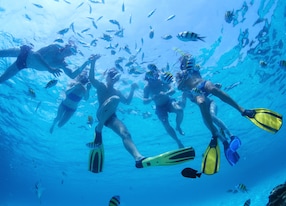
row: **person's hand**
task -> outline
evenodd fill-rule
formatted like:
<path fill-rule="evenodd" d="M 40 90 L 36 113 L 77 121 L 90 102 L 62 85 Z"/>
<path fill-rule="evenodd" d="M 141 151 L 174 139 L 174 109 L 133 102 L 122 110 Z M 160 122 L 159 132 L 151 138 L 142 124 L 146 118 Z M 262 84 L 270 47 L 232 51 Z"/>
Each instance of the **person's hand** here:
<path fill-rule="evenodd" d="M 51 72 L 55 77 L 59 77 L 61 75 L 62 71 L 59 69 L 52 69 Z"/>
<path fill-rule="evenodd" d="M 133 83 L 131 86 L 131 89 L 134 90 L 140 87 L 138 85 L 137 83 Z"/>

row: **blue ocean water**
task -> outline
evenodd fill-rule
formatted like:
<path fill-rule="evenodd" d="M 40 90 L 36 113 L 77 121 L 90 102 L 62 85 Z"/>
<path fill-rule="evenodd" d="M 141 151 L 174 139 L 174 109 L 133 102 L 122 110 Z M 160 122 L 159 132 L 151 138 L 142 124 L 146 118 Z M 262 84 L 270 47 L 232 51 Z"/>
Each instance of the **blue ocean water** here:
<path fill-rule="evenodd" d="M 198 1 L 176 0 L 163 1 L 113 0 L 98 1 L 90 0 L 27 0 L 23 1 L 11 0 L 0 0 L 0 49 L 18 47 L 26 43 L 32 43 L 36 50 L 54 42 L 74 40 L 81 52 L 67 60 L 72 69 L 78 67 L 92 54 L 102 54 L 96 65 L 96 78 L 103 78 L 104 70 L 113 66 L 116 59 L 124 57 L 123 71 L 117 87 L 127 94 L 132 82 L 137 82 L 139 86 L 131 104 L 119 106 L 118 117 L 125 122 L 138 148 L 143 155 L 150 156 L 176 149 L 177 145 L 166 133 L 154 112 L 154 104 L 143 105 L 142 94 L 144 85 L 143 74 L 130 73 L 130 67 L 124 66 L 132 57 L 136 59 L 135 70 L 144 71 L 148 63 L 155 63 L 161 68 L 169 66 L 172 73 L 179 71 L 178 59 L 181 52 L 189 52 L 195 56 L 205 78 L 222 84 L 224 89 L 241 105 L 246 108 L 268 108 L 285 115 L 285 67 L 279 65 L 280 61 L 285 60 L 285 26 L 286 4 L 284 0 L 246 1 Z M 95 122 L 91 127 L 86 123 L 89 115 L 95 117 L 97 102 L 95 90 L 91 89 L 91 95 L 88 101 L 82 101 L 76 113 L 64 127 L 56 128 L 51 136 L 49 130 L 70 79 L 65 75 L 59 76 L 57 85 L 48 89 L 44 88 L 48 81 L 54 78 L 50 73 L 37 71 L 32 69 L 25 69 L 9 80 L 0 85 L 0 149 L 1 168 L 0 173 L 0 205 L 8 206 L 21 205 L 108 205 L 110 198 L 115 195 L 119 195 L 123 206 L 157 205 L 184 206 L 194 205 L 203 206 L 216 206 L 243 205 L 247 199 L 251 199 L 251 205 L 266 205 L 270 191 L 278 184 L 285 182 L 285 126 L 275 135 L 259 129 L 228 105 L 213 97 L 218 106 L 218 115 L 242 141 L 242 147 L 238 150 L 241 158 L 238 164 L 233 167 L 229 165 L 222 152 L 220 172 L 211 176 L 204 175 L 196 179 L 187 179 L 181 176 L 181 170 L 186 167 L 200 169 L 203 154 L 210 140 L 210 133 L 203 123 L 198 107 L 188 101 L 182 126 L 186 134 L 179 137 L 185 146 L 192 146 L 196 151 L 196 158 L 190 162 L 170 167 L 159 167 L 135 169 L 133 158 L 126 152 L 119 137 L 106 128 L 103 131 L 105 154 L 104 172 L 99 174 L 90 173 L 87 168 L 89 150 L 84 145 L 93 139 Z M 205 37 L 205 41 L 182 42 L 175 36 L 182 31 L 191 31 Z M 0 58 L 0 75 L 16 59 Z M 248 193 L 230 193 L 239 183 L 248 187 Z M 117 20 L 123 29 L 123 36 L 113 35 L 118 26 L 108 20 Z M 225 21 L 225 11 L 234 11 L 234 18 L 230 24 Z M 112 41 L 102 40 L 103 34 L 112 35 Z M 111 54 L 109 47 L 117 44 L 115 56 Z M 175 126 L 175 116 L 170 115 L 170 123 Z M 160 37 L 171 34 L 173 38 L 166 40 Z M 178 90 L 174 96 L 178 100 L 182 95 Z M 154 38 L 149 38 L 151 27 L 154 31 Z M 150 112 L 151 116 L 145 119 L 145 112 Z M 96 45 L 90 44 L 94 39 L 98 40 Z M 30 88 L 35 92 L 35 96 L 31 95 Z M 131 54 L 125 51 L 127 46 Z"/>

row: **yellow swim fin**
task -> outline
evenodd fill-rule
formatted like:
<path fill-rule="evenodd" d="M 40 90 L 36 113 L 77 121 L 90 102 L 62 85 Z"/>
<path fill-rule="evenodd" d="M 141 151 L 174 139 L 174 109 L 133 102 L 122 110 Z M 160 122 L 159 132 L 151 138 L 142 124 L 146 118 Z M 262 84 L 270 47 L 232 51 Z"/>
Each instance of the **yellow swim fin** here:
<path fill-rule="evenodd" d="M 153 166 L 169 166 L 186 162 L 194 159 L 195 157 L 195 152 L 193 148 L 192 147 L 188 147 L 186 148 L 182 148 L 177 150 L 166 152 L 162 154 L 155 156 L 146 158 L 136 162 L 136 167 L 139 168 L 143 168 Z"/>
<path fill-rule="evenodd" d="M 279 131 L 281 127 L 283 122 L 282 119 L 282 115 L 268 109 L 262 108 L 255 108 L 257 109 L 250 110 L 246 110 L 243 114 L 243 116 L 245 116 L 252 122 L 257 126 L 260 127 L 260 128 L 272 133 L 275 133 Z"/>
<path fill-rule="evenodd" d="M 94 173 L 98 173 L 102 172 L 103 168 L 104 160 L 104 148 L 102 143 L 101 145 L 99 145 L 95 148 L 91 150 L 90 151 L 89 155 L 88 170 Z"/>
<path fill-rule="evenodd" d="M 220 150 L 218 142 L 217 137 L 213 137 L 211 141 L 204 154 L 204 155 L 202 163 L 202 173 L 209 175 L 211 175 L 216 173 L 219 171 L 220 161 Z"/>

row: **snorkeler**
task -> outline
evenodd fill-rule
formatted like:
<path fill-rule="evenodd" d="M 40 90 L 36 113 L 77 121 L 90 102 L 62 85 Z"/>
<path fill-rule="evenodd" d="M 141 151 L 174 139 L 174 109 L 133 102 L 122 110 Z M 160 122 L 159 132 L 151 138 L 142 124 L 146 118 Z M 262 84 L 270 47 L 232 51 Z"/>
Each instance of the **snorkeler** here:
<path fill-rule="evenodd" d="M 149 71 L 147 71 L 145 75 L 145 79 L 147 83 L 144 88 L 143 104 L 147 104 L 153 101 L 156 106 L 156 113 L 159 119 L 163 125 L 168 134 L 175 140 L 179 148 L 183 148 L 184 146 L 180 140 L 179 140 L 175 131 L 170 124 L 168 117 L 168 113 L 176 113 L 176 129 L 181 135 L 185 135 L 181 128 L 181 124 L 183 119 L 183 110 L 171 96 L 176 92 L 171 85 L 173 77 L 169 72 L 165 77 L 163 73 L 160 79 L 159 69 L 153 64 L 149 64 L 148 67 Z"/>
<path fill-rule="evenodd" d="M 57 77 L 61 75 L 62 69 L 66 75 L 73 79 L 81 73 L 88 63 L 86 62 L 80 67 L 74 71 L 69 68 L 67 63 L 65 62 L 65 58 L 69 56 L 77 54 L 77 49 L 75 45 L 72 41 L 68 41 L 70 42 L 63 47 L 57 44 L 52 44 L 42 48 L 35 52 L 32 50 L 32 46 L 24 45 L 19 48 L 15 48 L 3 50 L 0 50 L 0 57 L 13 57 L 17 58 L 15 62 L 10 65 L 6 70 L 0 77 L 0 84 L 6 81 L 17 74 L 21 70 L 27 68 L 31 68 L 35 69 L 39 71 L 47 71 L 51 73 Z"/>
<path fill-rule="evenodd" d="M 87 100 L 89 97 L 89 91 L 91 87 L 91 85 L 89 81 L 88 75 L 86 70 L 85 70 L 76 78 L 76 82 L 71 83 L 69 89 L 65 91 L 66 98 L 65 96 L 65 98 L 61 103 L 58 108 L 57 115 L 53 122 L 53 123 L 50 129 L 50 133 L 53 133 L 54 127 L 58 122 L 58 127 L 61 127 L 65 125 L 73 115 L 77 109 L 79 103 L 82 99 Z"/>

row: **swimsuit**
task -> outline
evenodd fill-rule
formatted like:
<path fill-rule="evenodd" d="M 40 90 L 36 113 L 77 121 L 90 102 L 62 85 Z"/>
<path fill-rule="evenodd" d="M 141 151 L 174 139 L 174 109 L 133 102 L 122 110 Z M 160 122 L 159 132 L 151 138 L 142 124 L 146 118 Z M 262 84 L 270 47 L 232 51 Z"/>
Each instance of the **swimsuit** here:
<path fill-rule="evenodd" d="M 169 100 L 166 104 L 158 106 L 156 106 L 156 114 L 161 121 L 162 121 L 168 118 L 168 112 L 170 112 L 172 110 L 174 101 L 176 100 L 173 99 L 169 99 Z"/>
<path fill-rule="evenodd" d="M 72 113 L 76 111 L 76 109 L 68 107 L 67 105 L 63 104 L 62 103 L 62 107 L 64 107 L 67 113 L 68 112 L 72 112 Z"/>
<path fill-rule="evenodd" d="M 19 70 L 26 68 L 27 68 L 27 62 L 26 62 L 28 55 L 32 48 L 32 47 L 25 45 L 24 45 L 20 47 L 20 53 L 17 58 L 16 63 L 17 66 Z"/>
<path fill-rule="evenodd" d="M 83 98 L 79 96 L 72 93 L 71 93 L 67 95 L 67 99 L 68 98 L 73 101 L 76 102 L 78 102 Z"/>

